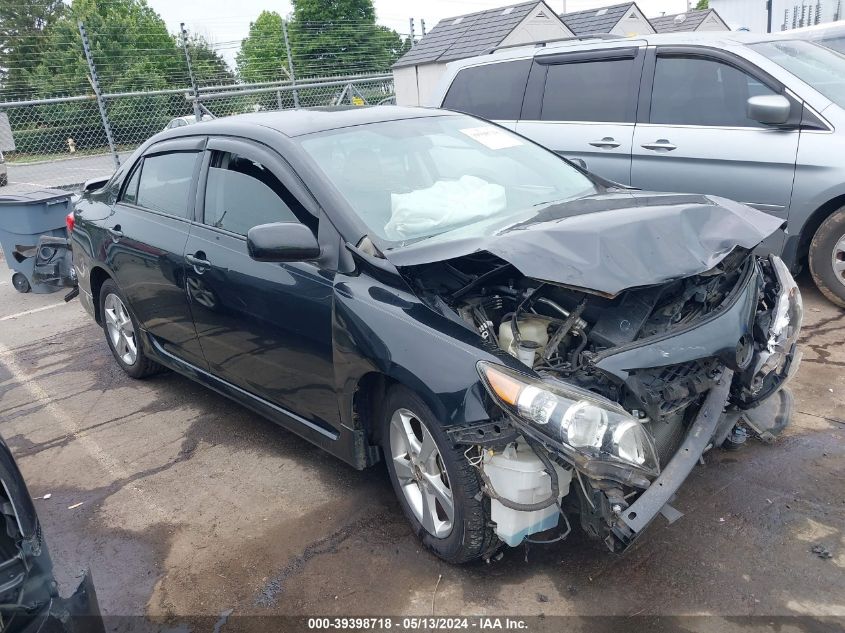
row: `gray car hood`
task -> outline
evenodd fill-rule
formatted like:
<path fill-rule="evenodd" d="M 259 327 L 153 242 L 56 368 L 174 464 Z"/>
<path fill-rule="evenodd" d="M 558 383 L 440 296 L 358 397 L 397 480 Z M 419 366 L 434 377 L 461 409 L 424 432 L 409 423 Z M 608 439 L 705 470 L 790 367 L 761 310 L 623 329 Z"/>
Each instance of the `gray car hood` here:
<path fill-rule="evenodd" d="M 652 285 L 705 272 L 715 266 L 737 247 L 752 249 L 782 226 L 783 220 L 734 201 L 713 196 L 625 191 L 613 191 L 554 205 L 514 218 L 486 220 L 407 245 L 383 251 L 386 259 L 398 268 L 436 262 L 486 251 L 511 264 L 527 277 L 584 289 L 611 296 L 633 287 Z"/>

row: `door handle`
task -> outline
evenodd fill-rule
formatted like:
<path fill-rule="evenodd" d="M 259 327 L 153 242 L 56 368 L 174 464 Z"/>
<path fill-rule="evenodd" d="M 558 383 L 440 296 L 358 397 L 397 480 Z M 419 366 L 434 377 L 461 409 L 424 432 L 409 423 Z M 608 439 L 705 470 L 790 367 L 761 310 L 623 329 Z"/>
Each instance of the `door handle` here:
<path fill-rule="evenodd" d="M 589 145 L 605 149 L 610 149 L 619 147 L 620 143 L 615 141 L 615 139 L 611 137 L 605 137 L 600 140 L 593 141 L 589 142 Z"/>
<path fill-rule="evenodd" d="M 211 268 L 211 263 L 205 258 L 205 254 L 201 251 L 196 252 L 198 253 L 185 255 L 186 260 L 194 269 L 198 274 L 202 274 L 205 269 Z"/>
<path fill-rule="evenodd" d="M 115 241 L 118 240 L 124 236 L 124 234 L 121 230 L 121 226 L 118 224 L 113 227 L 107 229 L 108 232 L 112 237 Z"/>
<path fill-rule="evenodd" d="M 673 144 L 666 139 L 658 139 L 656 142 L 643 144 L 642 143 L 641 147 L 648 150 L 657 151 L 671 151 L 677 149 L 677 146 Z"/>

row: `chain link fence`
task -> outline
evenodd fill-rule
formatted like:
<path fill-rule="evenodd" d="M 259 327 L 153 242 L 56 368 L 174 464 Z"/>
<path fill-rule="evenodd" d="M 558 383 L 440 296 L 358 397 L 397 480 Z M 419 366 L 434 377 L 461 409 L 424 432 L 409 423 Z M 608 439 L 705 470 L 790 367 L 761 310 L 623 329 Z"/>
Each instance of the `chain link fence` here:
<path fill-rule="evenodd" d="M 391 102 L 394 94 L 392 76 L 386 73 L 314 77 L 293 81 L 288 71 L 287 78 L 253 83 L 232 81 L 229 72 L 221 82 L 197 81 L 192 72 L 190 50 L 183 49 L 184 81 L 174 87 L 120 92 L 108 92 L 119 78 L 107 62 L 97 64 L 96 35 L 89 40 L 80 22 L 78 47 L 84 50 L 87 63 L 89 90 L 75 96 L 22 100 L 0 100 L 0 148 L 5 158 L 8 185 L 0 193 L 12 192 L 16 188 L 46 187 L 73 190 L 89 179 L 107 176 L 145 140 L 166 128 L 194 124 L 198 110 L 204 119 L 301 107 L 347 105 L 371 105 Z"/>

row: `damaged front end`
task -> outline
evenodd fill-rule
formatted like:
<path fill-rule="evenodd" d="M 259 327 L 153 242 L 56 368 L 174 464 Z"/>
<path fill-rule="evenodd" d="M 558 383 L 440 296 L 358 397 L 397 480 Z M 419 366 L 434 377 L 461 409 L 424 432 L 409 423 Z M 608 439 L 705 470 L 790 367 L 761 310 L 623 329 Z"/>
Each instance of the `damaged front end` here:
<path fill-rule="evenodd" d="M 479 376 L 490 397 L 491 423 L 452 431 L 453 441 L 470 445 L 466 456 L 479 468 L 500 538 L 511 546 L 556 524 L 569 512 L 580 514 L 582 528 L 616 552 L 626 549 L 660 512 L 672 522 L 681 515 L 668 504 L 703 453 L 726 442 L 747 427 L 762 436 L 774 433 L 789 420 L 791 399 L 783 387 L 796 370 L 801 356 L 795 349 L 802 318 L 801 294 L 779 257 L 757 258 L 746 248 L 735 248 L 713 267 L 695 275 L 608 295 L 525 277 L 512 264 L 486 252 L 416 267 L 411 274 L 420 296 L 436 305 L 448 305 L 503 359 L 503 363 L 478 362 Z"/>

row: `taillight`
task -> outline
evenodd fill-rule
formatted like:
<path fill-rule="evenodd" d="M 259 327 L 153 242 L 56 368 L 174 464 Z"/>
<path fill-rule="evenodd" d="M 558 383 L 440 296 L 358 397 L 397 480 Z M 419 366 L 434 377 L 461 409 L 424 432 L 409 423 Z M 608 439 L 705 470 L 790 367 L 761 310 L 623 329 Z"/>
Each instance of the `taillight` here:
<path fill-rule="evenodd" d="M 75 225 L 74 211 L 70 211 L 66 216 L 66 226 L 68 234 L 72 233 Z"/>

